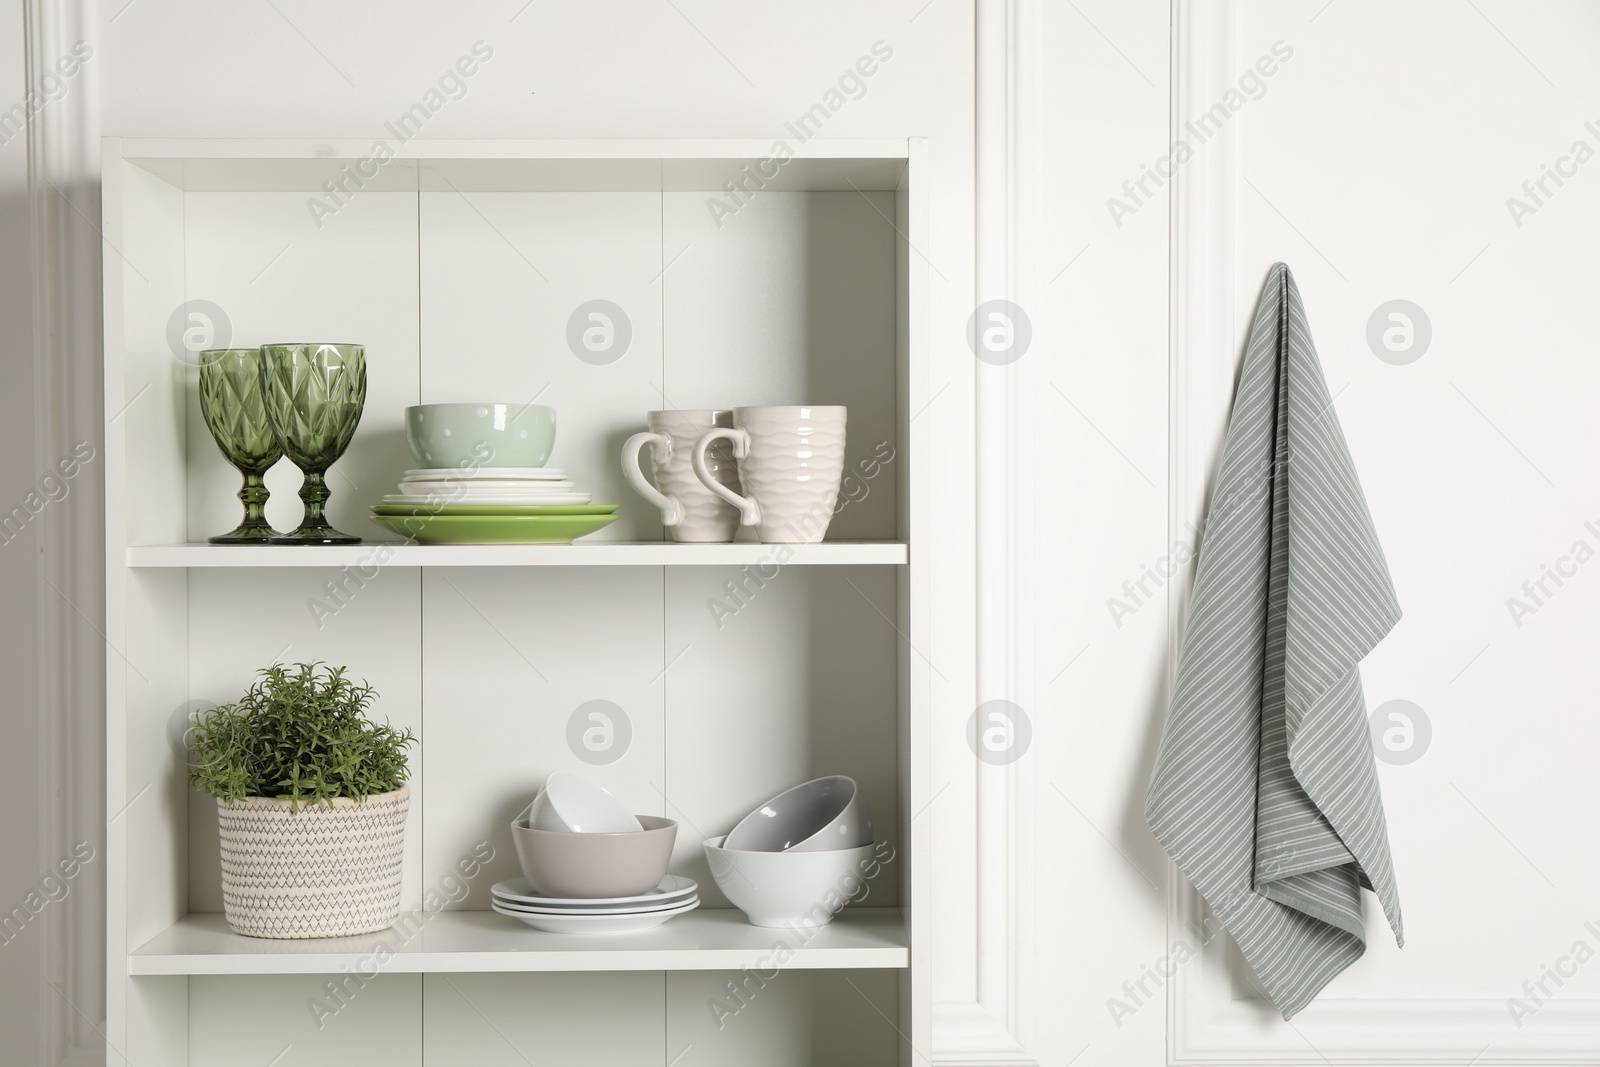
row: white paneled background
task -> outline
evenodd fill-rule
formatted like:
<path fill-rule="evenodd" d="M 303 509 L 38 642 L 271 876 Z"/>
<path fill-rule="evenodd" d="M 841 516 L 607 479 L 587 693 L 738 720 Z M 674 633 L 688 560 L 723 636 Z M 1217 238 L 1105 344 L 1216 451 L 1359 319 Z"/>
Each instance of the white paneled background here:
<path fill-rule="evenodd" d="M 1599 971 L 1568 959 L 1535 1004 L 1525 986 L 1584 942 L 1593 950 L 1599 868 L 1581 840 L 1600 812 L 1589 763 L 1597 731 L 1586 701 L 1600 596 L 1575 562 L 1519 625 L 1507 601 L 1587 542 L 1599 469 L 1588 444 L 1600 381 L 1586 355 L 1590 256 L 1600 189 L 1572 159 L 1519 228 L 1506 203 L 1583 140 L 1597 152 L 1596 12 L 1579 4 L 1309 3 L 1042 4 L 1036 139 L 1038 216 L 1044 229 L 1033 268 L 1044 377 L 1036 417 L 1059 460 L 1039 465 L 1039 560 L 1059 598 L 1041 598 L 1040 891 L 1071 881 L 1070 907 L 1040 913 L 1048 944 L 1037 988 L 1066 998 L 1072 1011 L 1040 1014 L 1047 1056 L 1083 1053 L 1077 1063 L 1580 1062 L 1600 1053 Z M 1406 617 L 1362 668 L 1369 710 L 1395 699 L 1418 704 L 1432 729 L 1409 763 L 1379 763 L 1407 924 L 1403 951 L 1372 914 L 1368 953 L 1288 1027 L 1262 1002 L 1237 954 L 1223 938 L 1164 980 L 1160 959 L 1201 940 L 1169 910 L 1168 865 L 1142 823 L 1143 791 L 1159 734 L 1172 621 L 1187 575 L 1166 583 L 1146 571 L 1178 547 L 1193 547 L 1187 491 L 1171 473 L 1212 463 L 1227 405 L 1184 408 L 1199 393 L 1226 396 L 1266 269 L 1280 259 L 1294 268 L 1339 416 L 1360 472 Z M 1173 226 L 1167 182 L 1128 192 L 1168 152 L 1173 36 L 1204 46 L 1176 56 L 1181 71 L 1217 63 L 1215 97 L 1185 99 L 1196 116 L 1278 45 L 1274 74 L 1245 85 L 1222 137 L 1201 145 L 1177 175 L 1205 192 L 1201 210 Z M 1233 338 L 1220 359 L 1209 337 L 1169 336 L 1169 267 L 1221 296 Z M 1368 320 L 1396 298 L 1421 307 L 1433 338 L 1414 363 L 1386 362 L 1368 344 Z M 1190 392 L 1171 395 L 1171 344 L 1186 364 Z M 1205 416 L 1171 437 L 1168 404 Z M 1508 998 L 1538 1008 L 1519 1027 Z M 1196 246 L 1224 258 L 1184 258 Z"/>
<path fill-rule="evenodd" d="M 1034 359 L 1041 384 L 1034 401 L 1039 480 L 1034 497 L 1039 575 L 1035 728 L 1039 922 L 1038 995 L 1044 1005 L 1058 996 L 1072 1011 L 1038 1011 L 1040 1062 L 1052 1064 L 1081 1051 L 1080 1065 L 1165 1063 L 1166 1009 L 1156 987 L 1135 1014 L 1113 1022 L 1106 1002 L 1166 951 L 1166 863 L 1142 822 L 1142 792 L 1158 736 L 1167 659 L 1164 596 L 1152 584 L 1146 605 L 1116 625 L 1104 602 L 1167 550 L 1169 212 L 1165 196 L 1149 201 L 1117 229 L 1104 201 L 1167 149 L 1171 26 L 1165 3 L 1038 4 L 1037 87 L 1037 229 L 1033 278 Z"/>
<path fill-rule="evenodd" d="M 1304 26 L 1273 4 L 1242 6 L 1240 56 L 1255 56 L 1274 40 L 1296 41 L 1296 54 L 1246 127 L 1240 160 L 1238 280 L 1241 294 L 1257 283 L 1255 265 L 1285 257 L 1295 266 L 1332 390 L 1394 575 L 1405 618 L 1368 660 L 1364 678 L 1370 705 L 1401 698 L 1423 707 L 1433 726 L 1432 744 L 1414 764 L 1381 768 L 1408 918 L 1405 950 L 1375 938 L 1367 959 L 1330 989 L 1328 996 L 1485 998 L 1503 1001 L 1589 932 L 1600 876 L 1595 850 L 1573 847 L 1572 832 L 1600 817 L 1588 756 L 1600 743 L 1600 725 L 1583 708 L 1593 642 L 1600 633 L 1600 587 L 1583 566 L 1531 596 L 1521 588 L 1583 541 L 1594 551 L 1600 468 L 1590 444 L 1600 389 L 1584 308 L 1594 276 L 1582 237 L 1600 225 L 1600 185 L 1581 169 L 1518 227 L 1506 203 L 1581 139 L 1600 152 L 1600 137 L 1583 125 L 1600 112 L 1600 79 L 1583 56 L 1600 43 L 1600 13 L 1582 4 L 1460 6 L 1430 2 L 1399 10 L 1375 36 L 1362 23 L 1378 9 L 1356 4 Z M 1415 362 L 1396 367 L 1375 357 L 1364 336 L 1372 311 L 1396 297 L 1417 303 L 1431 321 L 1432 343 Z M 1558 991 L 1563 1000 L 1600 996 L 1600 970 L 1578 969 Z M 1534 610 L 1518 620 L 1507 605 L 1513 596 Z M 1465 936 L 1489 917 L 1490 938 Z M 1328 93 L 1332 79 L 1360 90 Z"/>
<path fill-rule="evenodd" d="M 627 436 L 639 430 L 642 412 L 662 407 L 662 253 L 660 193 L 516 193 L 464 191 L 421 193 L 422 241 L 425 247 L 422 299 L 423 338 L 428 357 L 421 383 L 422 403 L 493 399 L 509 403 L 537 402 L 557 408 L 557 446 L 550 459 L 600 501 L 624 503 L 623 517 L 596 535 L 599 540 L 659 539 L 659 515 L 626 486 L 616 456 Z M 614 363 L 597 367 L 572 358 L 566 347 L 567 317 L 580 303 L 604 298 L 622 307 L 632 324 L 630 348 Z"/>

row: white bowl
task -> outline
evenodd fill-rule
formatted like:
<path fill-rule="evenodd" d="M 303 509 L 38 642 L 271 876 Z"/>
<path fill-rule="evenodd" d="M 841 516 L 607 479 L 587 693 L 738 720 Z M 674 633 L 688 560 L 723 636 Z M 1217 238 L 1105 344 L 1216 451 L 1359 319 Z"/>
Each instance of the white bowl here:
<path fill-rule="evenodd" d="M 862 896 L 868 872 L 872 868 L 874 847 L 871 843 L 854 848 L 812 852 L 735 851 L 721 847 L 725 838 L 712 838 L 703 844 L 714 880 L 729 900 L 746 914 L 749 923 L 761 927 L 816 927 L 828 924 L 847 901 Z"/>
<path fill-rule="evenodd" d="M 855 781 L 849 777 L 836 775 L 814 779 L 791 788 L 768 800 L 742 819 L 725 838 L 728 846 L 737 851 L 804 852 L 849 849 L 871 844 L 873 840 L 870 814 Z"/>
<path fill-rule="evenodd" d="M 542 787 L 533 802 L 514 820 L 513 825 L 529 827 L 554 832 L 571 832 L 571 828 L 562 821 L 548 802 L 546 790 Z"/>
<path fill-rule="evenodd" d="M 568 772 L 555 772 L 548 777 L 545 785 L 528 810 L 526 820 L 520 818 L 516 821 L 537 829 L 554 832 L 603 833 L 640 832 L 643 828 L 638 819 L 617 801 L 608 791 L 580 775 Z"/>

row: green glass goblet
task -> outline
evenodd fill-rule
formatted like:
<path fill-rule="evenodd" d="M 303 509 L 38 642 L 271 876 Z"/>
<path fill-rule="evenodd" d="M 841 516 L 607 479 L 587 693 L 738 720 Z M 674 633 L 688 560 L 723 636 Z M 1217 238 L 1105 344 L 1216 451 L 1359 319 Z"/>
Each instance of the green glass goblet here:
<path fill-rule="evenodd" d="M 364 346 L 351 344 L 263 344 L 261 372 L 267 417 L 282 451 L 303 472 L 304 478 L 299 494 L 305 508 L 302 522 L 294 531 L 270 538 L 272 544 L 359 544 L 362 538 L 337 531 L 326 522 L 324 510 L 329 491 L 322 476 L 345 451 L 360 420 L 366 393 Z"/>
<path fill-rule="evenodd" d="M 260 349 L 208 349 L 199 355 L 199 399 L 202 417 L 223 455 L 243 475 L 243 485 L 237 495 L 244 506 L 244 519 L 233 531 L 207 538 L 213 544 L 262 544 L 279 535 L 264 518 L 264 507 L 269 495 L 262 476 L 281 458 L 282 451 L 268 422 L 262 390 Z"/>

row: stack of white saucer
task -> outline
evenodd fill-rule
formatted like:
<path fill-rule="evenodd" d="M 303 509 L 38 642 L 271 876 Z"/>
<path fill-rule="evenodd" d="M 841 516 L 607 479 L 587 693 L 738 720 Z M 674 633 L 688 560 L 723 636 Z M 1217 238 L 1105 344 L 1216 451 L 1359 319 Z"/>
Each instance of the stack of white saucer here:
<path fill-rule="evenodd" d="M 637 932 L 655 927 L 698 906 L 697 882 L 689 878 L 667 874 L 656 887 L 643 894 L 610 898 L 552 898 L 539 895 L 524 877 L 493 885 L 491 907 L 495 912 L 517 919 L 536 929 L 557 933 L 584 934 Z"/>
<path fill-rule="evenodd" d="M 385 495 L 383 504 L 410 506 L 468 505 L 554 506 L 590 504 L 592 494 L 578 491 L 574 482 L 560 468 L 484 467 L 466 469 L 444 468 L 413 469 L 406 471 L 395 494 Z"/>

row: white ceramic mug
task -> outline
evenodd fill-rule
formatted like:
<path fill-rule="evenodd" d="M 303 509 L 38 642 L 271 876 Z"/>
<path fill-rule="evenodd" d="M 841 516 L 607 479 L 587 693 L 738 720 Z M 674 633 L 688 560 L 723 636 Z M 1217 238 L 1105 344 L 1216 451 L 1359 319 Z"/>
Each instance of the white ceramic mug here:
<path fill-rule="evenodd" d="M 695 472 L 693 454 L 696 444 L 709 430 L 732 425 L 732 411 L 699 409 L 687 410 L 650 411 L 647 415 L 648 432 L 632 435 L 623 446 L 621 460 L 625 479 L 643 497 L 661 510 L 663 524 L 677 542 L 714 543 L 731 542 L 737 532 L 739 515 L 737 509 L 707 489 Z M 715 482 L 725 487 L 738 486 L 738 474 L 731 447 L 725 443 L 711 451 L 705 462 Z M 640 453 L 647 444 L 651 444 L 655 484 L 651 484 L 640 468 Z"/>
<path fill-rule="evenodd" d="M 759 406 L 733 409 L 733 428 L 714 428 L 701 437 L 694 450 L 693 465 L 698 478 L 707 488 L 739 509 L 741 524 L 756 527 L 763 543 L 814 543 L 822 540 L 836 505 L 844 461 L 847 408 L 840 406 Z M 718 481 L 710 465 L 710 449 L 723 439 L 732 442 L 744 496 Z"/>

